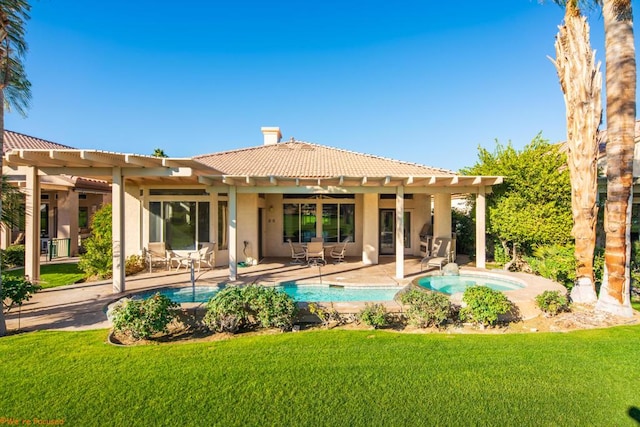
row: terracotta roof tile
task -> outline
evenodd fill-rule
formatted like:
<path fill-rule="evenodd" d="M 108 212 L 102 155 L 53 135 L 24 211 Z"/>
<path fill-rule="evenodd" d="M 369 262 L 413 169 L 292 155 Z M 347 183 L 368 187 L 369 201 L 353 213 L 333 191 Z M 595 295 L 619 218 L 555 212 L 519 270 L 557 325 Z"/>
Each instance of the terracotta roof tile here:
<path fill-rule="evenodd" d="M 416 176 L 452 176 L 456 175 L 453 171 L 425 166 L 413 163 L 400 161 L 301 141 L 292 141 L 197 156 L 193 159 L 221 171 L 224 175 L 265 177 L 269 176 L 284 177 L 313 178 L 326 178 L 342 176 L 353 177 Z"/>
<path fill-rule="evenodd" d="M 71 147 L 53 142 L 38 138 L 15 132 L 8 130 L 4 130 L 4 143 L 3 150 L 6 152 L 12 149 L 74 149 Z"/>

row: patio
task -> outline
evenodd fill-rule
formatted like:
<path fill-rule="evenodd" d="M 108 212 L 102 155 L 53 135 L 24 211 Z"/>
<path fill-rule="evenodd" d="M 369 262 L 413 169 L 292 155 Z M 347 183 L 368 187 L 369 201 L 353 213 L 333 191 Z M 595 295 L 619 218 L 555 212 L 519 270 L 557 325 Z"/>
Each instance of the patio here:
<path fill-rule="evenodd" d="M 42 290 L 23 306 L 20 315 L 20 329 L 24 331 L 33 330 L 80 330 L 106 328 L 110 327 L 105 312 L 108 304 L 129 294 L 162 287 L 190 286 L 190 271 L 154 270 L 153 273 L 144 272 L 126 278 L 127 292 L 121 295 L 114 295 L 111 280 L 78 284 Z M 321 275 L 323 283 L 378 286 L 405 286 L 414 279 L 437 269 L 420 272 L 420 258 L 414 257 L 404 259 L 405 278 L 401 281 L 395 278 L 396 265 L 393 257 L 381 257 L 378 265 L 364 265 L 359 258 L 353 257 L 340 264 L 328 264 L 322 267 L 290 264 L 290 258 L 270 258 L 263 260 L 260 264 L 238 269 L 238 280 L 232 283 L 228 279 L 228 268 L 218 268 L 195 273 L 196 285 L 206 286 L 222 283 L 247 284 L 253 283 L 274 284 L 291 281 L 318 283 Z M 510 292 L 508 297 L 520 307 L 522 314 L 534 315 L 538 312 L 533 305 L 533 298 L 545 288 L 561 286 L 540 277 L 525 275 L 529 286 L 522 290 Z M 18 326 L 18 310 L 14 309 L 6 315 L 8 330 L 16 330 Z M 342 303 L 347 310 L 357 310 L 362 303 Z M 459 255 L 457 262 L 462 266 L 468 265 L 468 258 Z M 390 301 L 391 306 L 386 308 L 400 310 L 400 305 Z"/>
<path fill-rule="evenodd" d="M 131 293 L 162 287 L 190 286 L 190 272 L 183 270 L 176 272 L 174 268 L 170 271 L 154 269 L 153 273 L 144 272 L 126 278 L 127 292 L 121 295 L 113 295 L 112 280 L 83 283 L 42 290 L 22 306 L 20 317 L 20 329 L 24 331 L 31 330 L 80 330 L 106 328 L 110 326 L 106 318 L 105 307 L 110 303 Z M 354 257 L 341 264 L 331 264 L 321 267 L 311 267 L 290 264 L 290 258 L 275 258 L 267 259 L 257 265 L 238 269 L 238 279 L 234 284 L 265 283 L 275 283 L 294 280 L 318 281 L 318 274 L 321 273 L 323 281 L 335 283 L 403 286 L 420 273 L 420 258 L 410 258 L 405 260 L 405 268 L 408 273 L 407 278 L 399 282 L 394 276 L 395 264 L 393 257 L 382 257 L 379 265 L 363 265 L 360 259 Z M 228 283 L 228 268 L 218 268 L 211 270 L 203 270 L 195 275 L 197 285 L 212 285 L 220 283 Z M 14 309 L 6 315 L 7 326 L 9 330 L 16 330 L 18 326 L 18 310 Z"/>

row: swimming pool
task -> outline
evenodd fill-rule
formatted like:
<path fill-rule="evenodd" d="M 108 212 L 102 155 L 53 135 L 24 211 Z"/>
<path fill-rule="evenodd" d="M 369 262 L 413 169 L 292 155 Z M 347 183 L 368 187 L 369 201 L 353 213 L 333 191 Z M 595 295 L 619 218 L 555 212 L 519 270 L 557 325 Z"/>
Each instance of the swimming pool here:
<path fill-rule="evenodd" d="M 223 288 L 217 286 L 213 287 L 207 286 L 197 286 L 194 288 L 190 287 L 172 288 L 166 288 L 149 291 L 146 291 L 132 295 L 132 299 L 146 299 L 157 293 L 159 293 L 169 298 L 176 303 L 199 303 L 206 302 L 218 293 Z"/>
<path fill-rule="evenodd" d="M 418 279 L 417 284 L 422 287 L 451 295 L 452 294 L 465 291 L 468 287 L 480 285 L 485 286 L 498 291 L 507 291 L 521 289 L 526 286 L 518 281 L 499 278 L 494 276 L 462 274 L 458 276 L 428 276 Z"/>
<path fill-rule="evenodd" d="M 369 287 L 308 284 L 285 283 L 276 287 L 277 290 L 282 290 L 298 302 L 368 302 L 391 301 L 400 289 L 399 287 Z"/>
<path fill-rule="evenodd" d="M 310 284 L 298 284 L 294 282 L 274 286 L 277 290 L 285 292 L 297 302 L 368 302 L 391 301 L 400 289 L 399 287 L 369 287 Z M 173 301 L 179 303 L 204 303 L 217 294 L 224 286 L 214 287 L 195 286 L 195 292 L 191 286 L 179 288 L 167 288 L 143 292 L 133 295 L 132 298 L 139 299 L 145 299 L 158 292 L 162 295 L 169 297 Z"/>

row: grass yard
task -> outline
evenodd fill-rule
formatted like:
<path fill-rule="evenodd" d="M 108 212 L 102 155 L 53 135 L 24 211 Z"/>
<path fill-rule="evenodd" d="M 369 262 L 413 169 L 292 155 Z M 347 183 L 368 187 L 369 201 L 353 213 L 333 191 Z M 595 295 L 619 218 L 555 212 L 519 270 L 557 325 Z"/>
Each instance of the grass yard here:
<path fill-rule="evenodd" d="M 107 331 L 26 333 L 0 339 L 3 368 L 0 396 L 0 417 L 22 420 L 64 420 L 64 425 L 75 426 L 109 425 L 120 426 L 143 425 L 300 425 L 372 426 L 381 425 L 481 425 L 510 426 L 543 425 L 636 425 L 640 403 L 640 325 L 569 333 L 482 335 L 407 334 L 381 331 L 316 331 L 240 337 L 226 341 L 143 346 L 123 348 L 105 344 Z"/>
<path fill-rule="evenodd" d="M 84 272 L 78 269 L 77 263 L 61 263 L 59 264 L 43 264 L 40 268 L 41 281 L 39 284 L 44 288 L 50 288 L 67 285 L 79 282 L 85 277 Z M 3 275 L 18 277 L 24 277 L 24 268 L 20 268 L 14 270 L 4 271 Z"/>

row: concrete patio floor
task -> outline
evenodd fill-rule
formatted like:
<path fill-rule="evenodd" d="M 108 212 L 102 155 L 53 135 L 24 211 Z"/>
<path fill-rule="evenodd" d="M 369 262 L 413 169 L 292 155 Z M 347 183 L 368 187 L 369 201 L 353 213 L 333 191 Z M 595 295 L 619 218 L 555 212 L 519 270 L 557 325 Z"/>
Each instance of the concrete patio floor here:
<path fill-rule="evenodd" d="M 41 290 L 23 305 L 19 315 L 17 307 L 5 315 L 8 331 L 17 330 L 19 323 L 21 331 L 40 330 L 76 330 L 110 328 L 105 312 L 107 305 L 129 294 L 164 287 L 190 286 L 190 272 L 183 270 L 177 272 L 173 270 L 156 270 L 152 273 L 144 272 L 126 278 L 126 292 L 114 295 L 111 281 L 90 282 Z M 274 284 L 294 280 L 299 282 L 318 283 L 321 275 L 323 283 L 377 286 L 396 286 L 400 289 L 419 276 L 427 274 L 427 270 L 421 272 L 419 258 L 407 258 L 404 262 L 405 279 L 396 280 L 394 257 L 381 257 L 379 265 L 365 265 L 357 258 L 349 259 L 340 265 L 328 264 L 322 267 L 302 265 L 292 265 L 289 258 L 274 258 L 266 259 L 256 266 L 242 267 L 238 269 L 238 279 L 235 283 L 228 280 L 228 267 L 195 272 L 196 286 L 210 286 L 222 283 L 247 284 L 251 283 Z M 539 277 L 527 275 L 528 288 L 509 298 L 529 311 L 529 303 L 543 288 L 564 287 Z M 457 262 L 462 266 L 468 263 L 466 258 L 460 256 Z"/>

